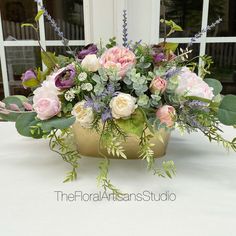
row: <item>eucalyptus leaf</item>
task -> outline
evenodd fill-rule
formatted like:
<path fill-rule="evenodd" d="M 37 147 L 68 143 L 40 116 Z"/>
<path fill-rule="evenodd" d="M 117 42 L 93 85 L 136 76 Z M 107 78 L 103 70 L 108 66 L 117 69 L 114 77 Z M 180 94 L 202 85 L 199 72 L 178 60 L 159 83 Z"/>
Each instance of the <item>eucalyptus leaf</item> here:
<path fill-rule="evenodd" d="M 219 107 L 217 115 L 221 123 L 225 125 L 231 126 L 236 125 L 236 96 L 232 95 L 226 95 L 222 100 Z"/>
<path fill-rule="evenodd" d="M 70 127 L 75 122 L 76 118 L 73 116 L 68 118 L 64 117 L 63 118 L 55 117 L 51 119 L 47 120 L 41 122 L 41 127 L 43 131 L 49 132 L 54 129 L 65 129 Z"/>
<path fill-rule="evenodd" d="M 28 99 L 26 97 L 19 95 L 13 95 L 15 96 L 10 96 L 5 98 L 4 100 L 3 98 L 3 101 L 6 105 L 8 108 L 10 104 L 15 104 L 20 108 L 24 107 L 23 106 L 23 102 L 28 102 Z"/>
<path fill-rule="evenodd" d="M 213 88 L 213 92 L 215 96 L 219 94 L 221 93 L 219 92 L 221 92 L 223 88 L 221 83 L 217 80 L 216 79 L 206 78 L 204 81 L 211 87 Z"/>
<path fill-rule="evenodd" d="M 19 115 L 16 121 L 15 126 L 19 134 L 23 136 L 36 138 L 40 138 L 43 136 L 43 132 L 33 134 L 31 131 L 32 126 L 36 126 L 39 122 L 40 121 L 36 120 L 36 113 L 34 112 L 31 112 L 22 114 L 20 116 Z"/>
<path fill-rule="evenodd" d="M 18 116 L 22 114 L 23 113 L 15 112 L 11 112 L 8 114 L 4 114 L 0 113 L 0 118 L 4 120 L 5 121 L 15 122 L 17 120 Z"/>

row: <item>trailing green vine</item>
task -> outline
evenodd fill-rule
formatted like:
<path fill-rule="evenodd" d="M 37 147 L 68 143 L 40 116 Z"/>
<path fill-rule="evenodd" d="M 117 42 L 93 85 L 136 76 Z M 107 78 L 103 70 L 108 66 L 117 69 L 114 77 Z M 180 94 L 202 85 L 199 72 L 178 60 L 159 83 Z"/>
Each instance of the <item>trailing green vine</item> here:
<path fill-rule="evenodd" d="M 68 172 L 64 182 L 72 181 L 77 179 L 77 169 L 79 166 L 78 161 L 81 157 L 78 152 L 75 146 L 72 139 L 73 135 L 70 129 L 66 129 L 62 130 L 54 130 L 48 135 L 49 141 L 49 146 L 52 151 L 60 155 L 64 161 L 71 165 L 72 169 L 70 172 Z"/>

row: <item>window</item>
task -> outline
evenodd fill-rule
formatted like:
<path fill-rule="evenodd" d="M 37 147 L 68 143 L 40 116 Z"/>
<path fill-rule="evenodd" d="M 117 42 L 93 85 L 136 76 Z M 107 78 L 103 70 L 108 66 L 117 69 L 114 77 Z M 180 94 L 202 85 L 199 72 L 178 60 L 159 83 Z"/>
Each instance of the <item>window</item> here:
<path fill-rule="evenodd" d="M 193 0 L 165 0 L 165 10 L 167 19 L 173 19 L 177 24 L 181 25 L 184 30 L 183 32 L 176 32 L 169 41 L 173 42 L 184 43 L 190 42 L 191 37 L 207 26 L 216 21 L 220 16 L 223 20 L 221 23 L 211 30 L 209 31 L 195 42 L 192 49 L 199 48 L 199 55 L 201 56 L 206 54 L 213 57 L 214 63 L 211 69 L 212 74 L 207 76 L 218 79 L 222 82 L 224 88 L 222 93 L 232 93 L 236 94 L 236 0 L 201 0 L 197 1 Z M 163 29 L 160 24 L 160 36 L 163 37 Z M 161 7 L 160 17 L 163 17 L 163 7 Z M 197 52 L 193 52 L 195 57 Z"/>
<path fill-rule="evenodd" d="M 0 53 L 1 61 L 0 82 L 0 96 L 2 99 L 4 92 L 5 95 L 22 94 L 27 95 L 30 91 L 23 89 L 21 85 L 21 76 L 24 71 L 29 68 L 42 67 L 40 49 L 38 46 L 37 37 L 33 29 L 26 27 L 21 27 L 21 23 L 33 23 L 38 10 L 37 4 L 32 0 L 0 0 Z M 79 47 L 85 44 L 83 0 L 43 0 L 41 1 L 48 10 L 58 25 L 64 33 L 66 38 L 70 40 L 69 44 L 72 48 Z M 44 49 L 54 50 L 59 54 L 66 54 L 66 50 L 61 47 L 62 43 L 60 39 L 53 30 L 46 19 L 42 17 L 39 22 L 40 32 L 40 41 Z"/>
<path fill-rule="evenodd" d="M 164 32 L 163 26 L 158 23 L 163 16 L 164 10 L 160 0 L 98 0 L 94 1 L 88 0 L 41 0 L 65 35 L 70 41 L 71 48 L 78 48 L 86 44 L 84 42 L 98 42 L 102 38 L 105 42 L 109 37 L 116 36 L 120 43 L 122 36 L 122 10 L 125 8 L 128 12 L 128 22 L 130 39 L 135 40 L 143 39 L 144 41 L 156 43 L 163 40 Z M 218 78 L 223 83 L 224 89 L 223 93 L 232 93 L 236 94 L 236 0 L 165 0 L 165 10 L 167 19 L 172 19 L 184 29 L 184 32 L 177 32 L 168 39 L 169 42 L 176 42 L 185 47 L 196 33 L 221 17 L 224 21 L 205 34 L 192 45 L 194 51 L 190 57 L 201 56 L 207 54 L 213 57 L 214 63 L 210 77 Z M 2 97 L 2 85 L 5 95 L 28 92 L 20 89 L 20 76 L 27 67 L 42 66 L 40 54 L 35 33 L 31 29 L 20 27 L 21 23 L 32 22 L 38 10 L 36 3 L 32 0 L 0 0 L 0 55 L 1 59 L 0 94 Z M 53 50 L 58 54 L 66 54 L 66 50 L 62 47 L 62 43 L 49 24 L 47 20 L 42 17 L 40 20 L 40 40 L 44 49 Z M 18 60 L 20 56 L 23 60 Z"/>

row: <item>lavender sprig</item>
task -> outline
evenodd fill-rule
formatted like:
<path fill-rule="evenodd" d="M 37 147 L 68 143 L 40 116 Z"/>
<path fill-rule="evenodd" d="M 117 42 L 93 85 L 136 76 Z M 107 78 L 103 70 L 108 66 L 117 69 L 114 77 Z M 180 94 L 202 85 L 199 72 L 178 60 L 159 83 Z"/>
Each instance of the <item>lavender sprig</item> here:
<path fill-rule="evenodd" d="M 181 72 L 181 68 L 172 67 L 172 68 L 168 70 L 165 74 L 165 77 L 167 80 L 176 75 L 179 74 L 180 70 Z"/>
<path fill-rule="evenodd" d="M 123 41 L 123 46 L 126 47 L 128 46 L 128 31 L 127 24 L 128 26 L 127 19 L 127 10 L 123 10 L 123 39 L 122 37 Z"/>
<path fill-rule="evenodd" d="M 191 38 L 191 41 L 188 45 L 188 47 L 192 46 L 193 43 L 205 33 L 208 31 L 209 31 L 213 28 L 217 26 L 216 25 L 221 23 L 222 22 L 222 18 L 219 18 L 219 19 L 215 21 L 215 22 L 210 25 L 209 25 L 205 28 L 201 30 L 201 31 L 196 34 L 195 35 L 195 36 Z"/>
<path fill-rule="evenodd" d="M 69 40 L 68 39 L 64 37 L 64 33 L 62 32 L 61 31 L 56 22 L 48 12 L 44 6 L 42 5 L 40 0 L 34 0 L 34 2 L 36 2 L 40 8 L 40 9 L 44 11 L 44 15 L 48 21 L 49 23 L 57 34 L 62 40 L 62 42 L 64 46 L 68 46 L 69 42 Z"/>

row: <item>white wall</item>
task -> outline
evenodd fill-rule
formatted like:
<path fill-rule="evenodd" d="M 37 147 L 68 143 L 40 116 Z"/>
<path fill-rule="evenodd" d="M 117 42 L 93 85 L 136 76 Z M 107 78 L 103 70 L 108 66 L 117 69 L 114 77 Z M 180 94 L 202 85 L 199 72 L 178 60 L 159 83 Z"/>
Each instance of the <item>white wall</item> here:
<path fill-rule="evenodd" d="M 129 40 L 138 41 L 141 39 L 147 43 L 154 42 L 158 42 L 159 32 L 159 25 L 158 21 L 159 15 L 159 4 L 160 0 L 86 0 L 85 2 L 88 4 L 89 14 L 90 28 L 85 31 L 88 31 L 87 36 L 87 41 L 99 42 L 101 38 L 105 43 L 111 36 L 116 36 L 119 43 L 123 42 L 122 41 L 122 19 L 123 9 L 126 9 L 128 13 L 128 26 Z"/>

